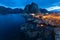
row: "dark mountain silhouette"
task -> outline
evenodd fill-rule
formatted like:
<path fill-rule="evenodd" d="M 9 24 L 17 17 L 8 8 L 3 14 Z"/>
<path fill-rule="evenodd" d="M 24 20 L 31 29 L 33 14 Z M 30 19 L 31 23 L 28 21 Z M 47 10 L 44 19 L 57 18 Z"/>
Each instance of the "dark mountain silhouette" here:
<path fill-rule="evenodd" d="M 23 13 L 23 9 L 18 8 L 12 9 L 13 8 L 8 8 L 1 6 L 0 7 L 0 13 L 3 14 L 11 14 L 15 13 L 13 14 L 18 13 Z"/>
<path fill-rule="evenodd" d="M 39 9 L 38 5 L 36 3 L 32 2 L 32 3 L 25 6 L 24 11 L 26 13 L 46 13 L 49 12 L 45 9 L 40 9 L 42 8 Z"/>
<path fill-rule="evenodd" d="M 3 14 L 11 14 L 24 13 L 45 13 L 49 12 L 45 9 L 43 9 L 39 8 L 37 4 L 33 2 L 31 4 L 27 4 L 24 9 L 18 8 L 13 9 L 11 8 L 7 8 L 3 6 L 0 6 L 0 13 Z"/>
<path fill-rule="evenodd" d="M 26 5 L 24 9 L 24 13 L 30 13 L 30 4 Z"/>
<path fill-rule="evenodd" d="M 48 13 L 48 10 L 44 9 L 41 9 L 40 7 L 40 12 L 43 13 Z"/>
<path fill-rule="evenodd" d="M 37 4 L 33 2 L 34 3 L 29 4 L 25 6 L 24 11 L 26 13 L 38 13 L 39 11 L 38 5 Z"/>
<path fill-rule="evenodd" d="M 8 12 L 7 8 L 6 8 L 2 6 L 0 6 L 0 13 L 4 14 Z"/>
<path fill-rule="evenodd" d="M 37 4 L 35 3 L 31 3 L 30 10 L 31 13 L 38 13 L 39 12 L 39 8 Z"/>
<path fill-rule="evenodd" d="M 23 9 L 16 8 L 12 10 L 11 13 L 23 13 Z"/>

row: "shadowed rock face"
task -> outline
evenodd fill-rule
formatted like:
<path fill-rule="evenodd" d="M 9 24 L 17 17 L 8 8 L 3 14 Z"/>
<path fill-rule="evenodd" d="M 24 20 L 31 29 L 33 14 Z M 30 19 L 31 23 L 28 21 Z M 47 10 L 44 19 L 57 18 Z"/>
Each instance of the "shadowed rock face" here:
<path fill-rule="evenodd" d="M 19 29 L 20 25 L 25 23 L 25 20 L 23 16 L 18 14 L 10 14 L 8 15 L 0 15 L 0 40 L 13 40 L 11 39 L 15 40 L 16 39 L 17 40 L 18 38 L 17 37 L 19 33 Z"/>
<path fill-rule="evenodd" d="M 25 6 L 24 11 L 26 13 L 38 13 L 39 11 L 38 5 L 36 3 L 32 2 L 32 3 Z"/>

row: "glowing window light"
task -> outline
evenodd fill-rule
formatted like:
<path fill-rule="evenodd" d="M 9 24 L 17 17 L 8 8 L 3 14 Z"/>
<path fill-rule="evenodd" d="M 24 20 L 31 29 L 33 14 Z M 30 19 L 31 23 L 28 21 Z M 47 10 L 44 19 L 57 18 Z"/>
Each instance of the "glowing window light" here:
<path fill-rule="evenodd" d="M 35 17 L 35 14 L 33 13 L 29 15 L 33 15 L 31 16 Z"/>
<path fill-rule="evenodd" d="M 45 25 L 41 24 L 39 25 L 42 27 Z"/>

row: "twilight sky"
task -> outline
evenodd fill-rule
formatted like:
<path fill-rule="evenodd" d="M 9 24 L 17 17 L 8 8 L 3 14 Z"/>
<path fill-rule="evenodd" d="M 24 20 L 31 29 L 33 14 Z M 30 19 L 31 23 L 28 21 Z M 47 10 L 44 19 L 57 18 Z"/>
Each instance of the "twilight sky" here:
<path fill-rule="evenodd" d="M 26 4 L 30 4 L 30 3 L 34 2 L 38 4 L 39 8 L 45 8 L 50 11 L 53 10 L 60 9 L 60 0 L 0 0 L 0 5 L 9 7 L 13 8 L 17 7 L 20 8 L 24 8 Z"/>

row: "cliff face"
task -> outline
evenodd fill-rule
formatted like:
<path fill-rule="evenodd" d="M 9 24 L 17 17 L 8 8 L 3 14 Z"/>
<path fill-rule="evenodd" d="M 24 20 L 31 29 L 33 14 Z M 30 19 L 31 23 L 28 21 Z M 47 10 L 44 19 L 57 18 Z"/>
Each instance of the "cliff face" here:
<path fill-rule="evenodd" d="M 38 5 L 34 3 L 33 3 L 26 5 L 26 7 L 24 9 L 26 13 L 38 13 L 39 11 Z"/>
<path fill-rule="evenodd" d="M 45 9 L 39 8 L 37 4 L 32 2 L 32 3 L 25 6 L 24 11 L 26 13 L 47 13 L 49 12 Z"/>

